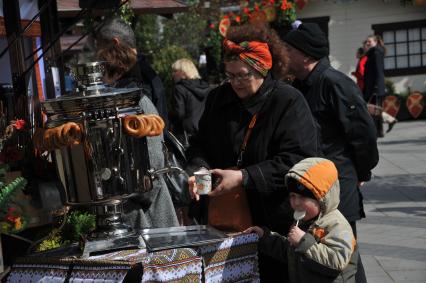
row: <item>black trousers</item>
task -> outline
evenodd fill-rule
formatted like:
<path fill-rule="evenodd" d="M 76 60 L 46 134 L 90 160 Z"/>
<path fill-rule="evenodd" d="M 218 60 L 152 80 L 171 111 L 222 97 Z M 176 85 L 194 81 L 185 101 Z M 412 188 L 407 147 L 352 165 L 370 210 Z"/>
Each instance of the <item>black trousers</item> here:
<path fill-rule="evenodd" d="M 286 262 L 279 261 L 267 255 L 258 252 L 258 263 L 259 268 L 260 282 L 265 283 L 263 282 L 270 283 L 268 282 L 275 283 L 285 283 L 289 282 L 288 273 L 288 267 Z"/>
<path fill-rule="evenodd" d="M 359 253 L 357 268 L 357 272 L 355 275 L 355 282 L 358 283 L 367 283 L 367 279 L 366 277 L 364 268 L 362 263 L 360 254 Z M 353 231 L 355 237 L 357 240 L 357 232 L 356 225 L 356 221 L 351 221 L 349 222 Z"/>

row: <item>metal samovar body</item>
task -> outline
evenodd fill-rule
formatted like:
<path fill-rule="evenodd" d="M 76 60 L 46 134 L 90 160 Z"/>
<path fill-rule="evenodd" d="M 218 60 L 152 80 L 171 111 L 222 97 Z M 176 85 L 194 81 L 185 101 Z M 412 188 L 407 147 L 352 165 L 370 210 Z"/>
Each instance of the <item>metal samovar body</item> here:
<path fill-rule="evenodd" d="M 123 130 L 122 119 L 127 115 L 142 114 L 142 109 L 138 106 L 142 91 L 138 88 L 127 88 L 121 89 L 108 87 L 102 84 L 103 66 L 101 62 L 78 65 L 75 70 L 77 82 L 77 91 L 71 94 L 42 102 L 42 108 L 47 117 L 46 128 L 56 128 L 69 122 L 79 124 L 82 130 L 80 143 L 70 146 L 66 146 L 54 149 L 54 157 L 60 181 L 64 189 L 66 205 L 77 206 L 89 206 L 96 215 L 97 228 L 91 237 L 99 239 L 128 236 L 132 230 L 122 222 L 121 218 L 123 202 L 129 197 L 152 190 L 152 177 L 149 173 L 149 158 L 146 137 L 138 138 L 125 134 Z"/>

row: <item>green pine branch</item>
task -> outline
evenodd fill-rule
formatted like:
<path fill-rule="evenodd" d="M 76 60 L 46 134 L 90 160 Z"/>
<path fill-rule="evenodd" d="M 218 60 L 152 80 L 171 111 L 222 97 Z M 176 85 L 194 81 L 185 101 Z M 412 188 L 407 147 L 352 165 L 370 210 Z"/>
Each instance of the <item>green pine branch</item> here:
<path fill-rule="evenodd" d="M 9 201 L 12 196 L 17 192 L 25 187 L 27 183 L 26 179 L 22 177 L 17 177 L 16 179 L 9 184 L 0 188 L 0 208 L 5 208 Z"/>

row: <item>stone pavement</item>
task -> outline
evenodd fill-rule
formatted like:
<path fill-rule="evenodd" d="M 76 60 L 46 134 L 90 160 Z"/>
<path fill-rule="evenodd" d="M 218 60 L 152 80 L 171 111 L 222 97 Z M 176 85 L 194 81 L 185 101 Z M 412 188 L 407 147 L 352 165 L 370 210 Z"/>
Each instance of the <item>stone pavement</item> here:
<path fill-rule="evenodd" d="M 426 121 L 398 122 L 392 131 L 379 141 L 380 162 L 373 172 L 373 179 L 362 187 L 367 217 L 357 223 L 360 250 L 368 281 L 372 283 L 385 283 L 394 282 L 415 283 L 426 282 Z"/>

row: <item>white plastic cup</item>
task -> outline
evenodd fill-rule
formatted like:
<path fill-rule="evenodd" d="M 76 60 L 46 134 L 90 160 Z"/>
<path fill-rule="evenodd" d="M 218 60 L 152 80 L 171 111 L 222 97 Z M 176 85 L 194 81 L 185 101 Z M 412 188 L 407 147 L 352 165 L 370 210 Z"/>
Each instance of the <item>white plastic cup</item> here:
<path fill-rule="evenodd" d="M 196 188 L 197 188 L 197 194 L 202 195 L 207 195 L 212 189 L 212 176 L 210 171 L 204 168 L 198 171 L 194 172 Z"/>

